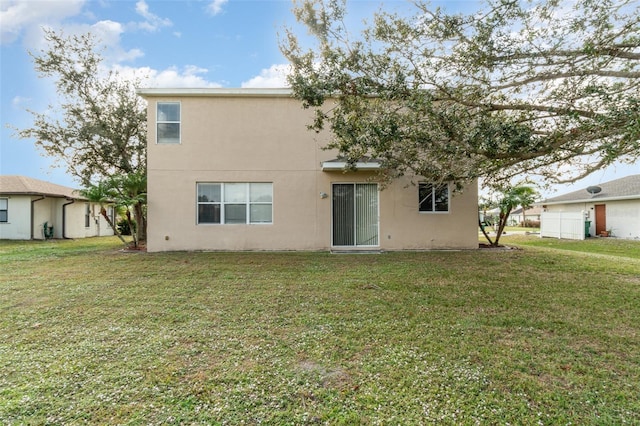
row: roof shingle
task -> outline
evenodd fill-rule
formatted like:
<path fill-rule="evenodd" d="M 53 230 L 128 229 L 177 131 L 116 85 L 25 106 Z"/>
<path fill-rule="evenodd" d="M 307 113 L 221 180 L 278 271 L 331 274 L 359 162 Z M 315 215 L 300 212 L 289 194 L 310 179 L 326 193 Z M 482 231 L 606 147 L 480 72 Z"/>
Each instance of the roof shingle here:
<path fill-rule="evenodd" d="M 605 199 L 609 200 L 618 198 L 622 199 L 635 198 L 640 198 L 640 174 L 632 175 L 597 185 L 601 188 L 600 192 L 592 195 L 585 189 L 575 191 L 555 197 L 549 198 L 543 201 L 544 203 L 577 202 Z"/>
<path fill-rule="evenodd" d="M 67 187 L 36 179 L 23 176 L 3 175 L 0 178 L 0 194 L 25 195 L 43 195 L 55 197 L 61 197 L 77 199 L 84 199 L 77 190 Z"/>

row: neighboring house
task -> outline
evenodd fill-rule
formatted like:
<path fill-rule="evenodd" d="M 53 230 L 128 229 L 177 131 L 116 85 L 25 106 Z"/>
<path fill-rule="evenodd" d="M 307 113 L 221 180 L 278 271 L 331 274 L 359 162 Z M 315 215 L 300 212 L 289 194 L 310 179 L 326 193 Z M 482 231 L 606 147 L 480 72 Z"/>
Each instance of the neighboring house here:
<path fill-rule="evenodd" d="M 516 209 L 511 212 L 509 216 L 508 225 L 519 226 L 523 224 L 524 220 L 534 222 L 540 222 L 541 214 L 543 211 L 542 207 L 537 206 L 528 209 L 523 212 L 522 207 Z"/>
<path fill-rule="evenodd" d="M 90 203 L 74 189 L 27 177 L 19 176 L 0 176 L 0 239 L 28 240 L 33 239 L 58 238 L 81 238 L 95 236 L 113 235 L 113 231 L 106 221 L 100 214 L 100 208 L 98 204 Z M 113 207 L 107 207 L 108 212 L 113 219 Z M 45 223 L 48 229 L 45 236 Z"/>
<path fill-rule="evenodd" d="M 307 129 L 313 118 L 313 111 L 303 109 L 288 89 L 141 89 L 137 92 L 148 101 L 148 251 L 187 250 L 342 250 L 469 249 L 478 248 L 477 225 L 477 182 L 459 192 L 453 192 L 453 185 L 435 186 L 418 178 L 395 181 L 384 187 L 375 180 L 380 163 L 365 159 L 356 165 L 357 171 L 344 172 L 345 164 L 336 158 L 336 153 L 322 149 L 328 142 L 328 131 L 317 134 Z"/>
<path fill-rule="evenodd" d="M 640 238 L 640 174 L 637 174 L 607 182 L 563 195 L 547 199 L 537 204 L 542 206 L 545 212 L 584 212 L 585 218 L 588 222 L 588 232 L 591 236 L 600 235 L 604 232 L 610 232 L 613 236 L 623 238 Z"/>

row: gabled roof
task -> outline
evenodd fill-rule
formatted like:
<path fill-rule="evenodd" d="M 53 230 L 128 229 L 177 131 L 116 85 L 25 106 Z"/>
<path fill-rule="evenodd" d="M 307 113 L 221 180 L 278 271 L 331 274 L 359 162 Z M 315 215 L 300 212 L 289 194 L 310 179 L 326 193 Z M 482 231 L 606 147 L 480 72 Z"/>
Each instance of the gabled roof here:
<path fill-rule="evenodd" d="M 542 207 L 536 206 L 525 210 L 525 215 L 538 215 L 542 213 L 543 211 Z M 509 214 L 514 215 L 518 215 L 522 214 L 522 210 L 521 206 L 520 208 L 514 210 Z"/>
<path fill-rule="evenodd" d="M 633 199 L 640 199 L 640 174 L 636 174 L 597 185 L 601 190 L 599 192 L 591 194 L 586 188 L 555 197 L 554 197 L 545 200 L 539 204 L 554 204 L 573 203 L 599 201 L 607 201 Z"/>
<path fill-rule="evenodd" d="M 79 194 L 77 190 L 67 187 L 36 179 L 22 176 L 0 175 L 0 194 L 7 195 L 40 195 L 54 197 L 78 199 L 87 199 Z"/>

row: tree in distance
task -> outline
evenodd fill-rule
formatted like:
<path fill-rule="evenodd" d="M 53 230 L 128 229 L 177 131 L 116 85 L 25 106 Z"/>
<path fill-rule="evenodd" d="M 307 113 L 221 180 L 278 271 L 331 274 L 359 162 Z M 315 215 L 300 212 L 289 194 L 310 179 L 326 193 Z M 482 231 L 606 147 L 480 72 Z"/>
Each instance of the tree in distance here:
<path fill-rule="evenodd" d="M 107 70 L 102 66 L 103 60 L 98 51 L 98 41 L 90 34 L 66 36 L 53 30 L 44 30 L 48 45 L 44 50 L 32 55 L 36 70 L 41 78 L 50 77 L 54 79 L 60 104 L 49 106 L 47 113 L 31 111 L 34 119 L 32 126 L 17 131 L 18 137 L 32 140 L 46 154 L 65 166 L 68 173 L 78 179 L 86 189 L 86 194 L 104 200 L 104 187 L 111 187 L 120 198 L 141 201 L 140 194 L 146 194 L 146 135 L 147 131 L 146 104 L 135 92 L 138 80 L 124 78 L 116 72 Z M 138 234 L 134 241 L 146 240 L 146 220 L 143 205 L 133 204 Z M 122 187 L 113 188 L 113 182 L 122 182 Z M 137 185 L 128 185 L 134 181 Z M 133 192 L 128 190 L 135 186 Z"/>

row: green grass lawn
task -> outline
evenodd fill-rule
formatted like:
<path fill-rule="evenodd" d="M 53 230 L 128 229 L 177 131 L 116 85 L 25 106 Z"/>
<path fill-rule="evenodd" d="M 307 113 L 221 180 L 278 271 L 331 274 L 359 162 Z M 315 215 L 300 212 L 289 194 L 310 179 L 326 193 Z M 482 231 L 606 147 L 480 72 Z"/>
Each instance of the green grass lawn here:
<path fill-rule="evenodd" d="M 591 255 L 565 243 L 523 237 L 503 240 L 522 249 L 449 252 L 387 253 L 376 255 L 333 255 L 325 253 L 122 253 L 117 239 L 98 238 L 81 241 L 0 242 L 0 424 L 351 424 L 640 424 L 640 242 L 628 242 L 621 251 L 608 246 L 613 239 L 592 239 Z"/>
<path fill-rule="evenodd" d="M 523 246 L 553 249 L 567 251 L 581 252 L 585 254 L 609 256 L 615 257 L 610 261 L 617 261 L 619 257 L 636 259 L 640 259 L 640 241 L 615 238 L 604 238 L 596 237 L 583 240 L 563 240 L 552 238 L 542 238 L 538 235 L 523 236 L 519 235 L 508 235 L 503 237 L 500 241 L 506 244 L 515 244 Z M 606 261 L 601 262 L 606 263 Z"/>

